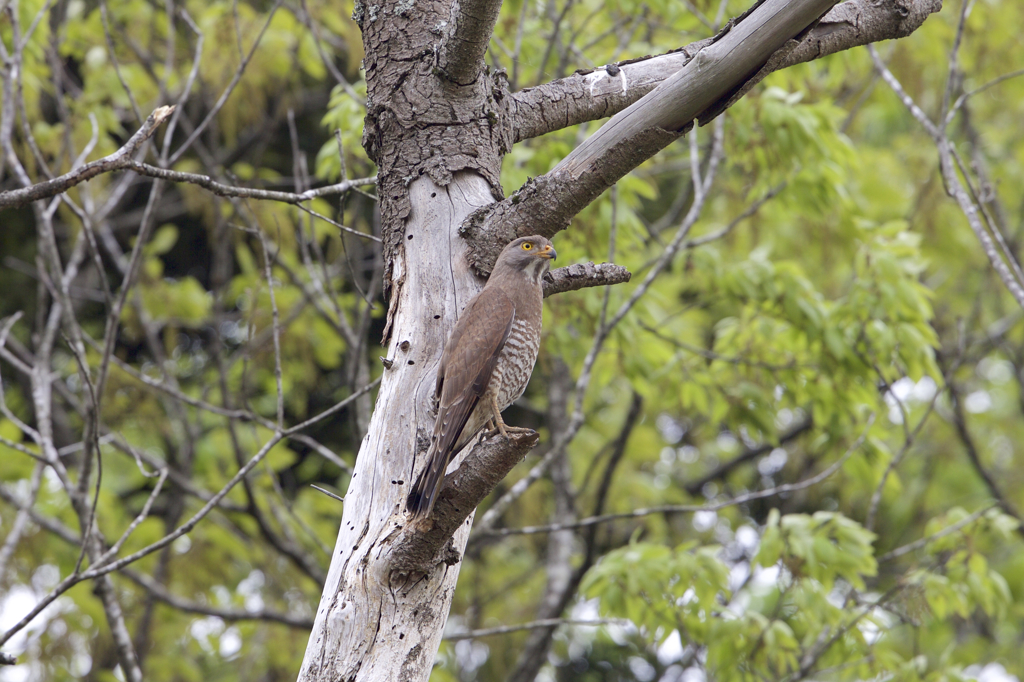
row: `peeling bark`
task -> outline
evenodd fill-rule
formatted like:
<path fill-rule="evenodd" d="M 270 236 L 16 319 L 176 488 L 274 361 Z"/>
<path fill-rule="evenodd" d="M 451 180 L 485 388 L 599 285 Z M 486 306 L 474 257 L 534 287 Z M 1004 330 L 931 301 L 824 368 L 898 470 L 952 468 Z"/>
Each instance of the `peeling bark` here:
<path fill-rule="evenodd" d="M 402 228 L 412 209 L 408 193 L 412 181 L 425 176 L 442 189 L 450 184 L 455 173 L 470 169 L 486 180 L 493 200 L 504 197 L 499 180 L 501 157 L 512 148 L 511 126 L 500 124 L 508 118 L 504 76 L 483 69 L 477 79 L 465 86 L 447 79 L 435 61 L 450 18 L 450 8 L 443 2 L 409 3 L 392 0 L 378 5 L 357 8 L 357 18 L 363 31 L 367 93 L 367 112 L 362 143 L 379 169 L 378 193 L 382 220 L 385 266 L 384 280 L 387 295 L 398 277 L 393 268 L 404 246 Z M 389 313 L 389 331 L 394 320 Z"/>
<path fill-rule="evenodd" d="M 484 58 L 501 6 L 501 0 L 457 0 L 452 5 L 449 29 L 439 60 L 439 65 L 449 79 L 458 84 L 468 84 L 476 80 L 484 63 Z"/>

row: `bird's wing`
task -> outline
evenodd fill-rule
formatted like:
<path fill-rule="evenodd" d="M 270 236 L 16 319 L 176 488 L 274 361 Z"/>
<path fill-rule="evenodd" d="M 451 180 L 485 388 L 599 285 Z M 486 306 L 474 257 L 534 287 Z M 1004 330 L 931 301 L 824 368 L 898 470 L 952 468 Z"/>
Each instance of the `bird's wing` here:
<path fill-rule="evenodd" d="M 445 370 L 439 404 L 438 449 L 442 452 L 455 446 L 471 413 L 488 388 L 497 362 L 510 333 L 515 316 L 515 308 L 508 296 L 499 289 L 491 288 L 481 293 L 467 308 L 449 339 L 442 360 Z"/>
<path fill-rule="evenodd" d="M 446 344 L 439 367 L 436 389 L 439 398 L 438 415 L 429 454 L 429 462 L 409 497 L 409 508 L 420 515 L 428 514 L 432 507 L 446 468 L 471 414 L 488 387 L 502 350 L 509 336 L 515 316 L 515 307 L 507 295 L 499 289 L 492 287 L 485 289 L 467 306 Z"/>

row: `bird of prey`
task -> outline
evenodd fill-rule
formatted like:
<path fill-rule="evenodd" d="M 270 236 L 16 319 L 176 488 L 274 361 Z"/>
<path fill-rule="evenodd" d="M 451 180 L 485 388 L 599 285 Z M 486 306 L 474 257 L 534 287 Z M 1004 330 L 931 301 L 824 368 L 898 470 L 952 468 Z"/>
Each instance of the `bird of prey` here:
<path fill-rule="evenodd" d="M 446 343 L 439 365 L 435 388 L 437 415 L 425 467 L 407 499 L 407 507 L 417 518 L 428 517 L 434 505 L 447 467 L 455 455 L 490 421 L 506 439 L 509 433 L 530 430 L 505 425 L 500 413 L 522 395 L 530 378 L 539 350 L 542 320 L 542 277 L 557 254 L 549 240 L 540 235 L 515 239 L 503 249 L 485 286 L 467 305 Z"/>

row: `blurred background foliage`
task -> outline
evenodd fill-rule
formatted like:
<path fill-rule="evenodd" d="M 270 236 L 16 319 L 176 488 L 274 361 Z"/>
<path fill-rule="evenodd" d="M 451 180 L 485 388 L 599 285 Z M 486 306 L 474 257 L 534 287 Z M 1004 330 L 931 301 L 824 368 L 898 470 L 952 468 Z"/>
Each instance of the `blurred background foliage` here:
<path fill-rule="evenodd" d="M 556 474 L 541 480 L 495 522 L 494 531 L 667 505 L 717 505 L 715 510 L 653 513 L 551 534 L 481 533 L 470 542 L 446 633 L 531 622 L 558 566 L 575 576 L 564 615 L 603 626 L 565 625 L 554 631 L 539 680 L 783 680 L 787 679 L 1006 680 L 1024 677 L 1024 555 L 1016 509 L 1024 502 L 1024 323 L 938 176 L 935 145 L 874 71 L 863 47 L 773 74 L 723 116 L 723 160 L 699 220 L 679 254 L 606 341 L 583 400 L 586 420 Z M 278 308 L 285 422 L 296 425 L 381 375 L 383 301 L 379 245 L 282 203 L 220 199 L 193 185 L 167 185 L 154 206 L 138 284 L 124 312 L 104 401 L 98 524 L 109 540 L 121 536 L 154 487 L 143 471 L 167 464 L 177 473 L 123 549 L 126 554 L 158 539 L 192 515 L 269 438 L 277 407 L 272 307 Z M 196 69 L 171 150 L 213 115 L 190 149 L 171 165 L 246 186 L 292 191 L 375 172 L 360 145 L 365 103 L 360 35 L 347 2 L 10 0 L 0 30 L 6 50 L 38 20 L 20 55 L 24 103 L 14 132 L 19 157 L 32 177 L 62 172 L 94 137 L 93 159 L 117 149 L 155 106 L 177 100 Z M 309 487 L 314 483 L 343 495 L 372 401 L 368 398 L 283 443 L 192 532 L 114 578 L 148 680 L 291 680 L 298 670 L 340 519 L 340 503 Z M 560 264 L 612 258 L 635 273 L 631 284 L 562 294 L 547 301 L 542 355 L 527 393 L 506 419 L 541 430 L 543 445 L 498 488 L 505 492 L 545 451 L 600 324 L 633 293 L 694 202 L 688 142 L 684 139 L 636 170 L 579 215 L 556 239 Z M 706 37 L 745 2 L 507 0 L 488 56 L 517 89 L 610 62 L 654 54 Z M 1009 78 L 971 97 L 949 129 L 1015 254 L 1024 235 L 1024 78 Z M 78 585 L 5 646 L 22 665 L 0 669 L 1 680 L 115 679 L 116 655 L 100 604 L 87 585 Z M 44 471 L 34 510 L 51 524 L 32 524 L 0 578 L 0 628 L 8 629 L 76 565 L 79 521 L 55 477 Z M 26 361 L 51 305 L 36 265 L 41 256 L 32 210 L 0 214 L 0 318 L 23 312 L 8 341 L 10 352 Z M 953 95 L 973 90 L 1024 64 L 1024 6 L 1009 0 L 978 0 L 967 18 Z M 928 115 L 940 112 L 960 5 L 952 0 L 909 39 L 878 46 L 883 58 Z M 118 282 L 154 185 L 150 179 L 103 175 L 68 193 L 79 206 L 110 205 L 99 224 L 103 275 Z M 531 630 L 445 641 L 432 680 L 514 680 Z M 74 356 L 60 340 L 53 357 L 56 429 L 72 471 L 84 423 L 74 404 L 85 396 Z M 504 160 L 505 192 L 551 168 L 598 123 L 520 143 Z M 8 533 L 37 463 L 0 443 L 0 538 Z M 102 340 L 107 312 L 99 271 L 87 257 L 72 289 L 76 318 L 88 338 Z M 314 201 L 309 208 L 365 235 L 380 234 L 371 192 Z M 0 360 L 6 402 L 14 416 L 34 423 L 28 379 L 10 360 Z M 81 237 L 82 221 L 67 204 L 53 218 L 62 255 Z M 9 443 L 32 444 L 13 421 L 0 417 L 0 435 Z M 756 492 L 807 480 L 830 469 L 821 481 L 763 498 Z M 713 125 L 695 131 L 701 152 L 710 149 Z M 242 409 L 271 421 L 225 417 Z"/>

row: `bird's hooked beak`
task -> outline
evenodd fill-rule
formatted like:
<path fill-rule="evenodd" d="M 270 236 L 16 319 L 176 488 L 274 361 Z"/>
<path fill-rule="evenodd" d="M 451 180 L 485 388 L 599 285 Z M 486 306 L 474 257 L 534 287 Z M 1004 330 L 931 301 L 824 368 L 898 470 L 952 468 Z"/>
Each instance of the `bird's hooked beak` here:
<path fill-rule="evenodd" d="M 542 250 L 537 254 L 538 256 L 546 259 L 553 260 L 557 259 L 557 253 L 555 249 L 549 244 L 544 246 Z"/>

